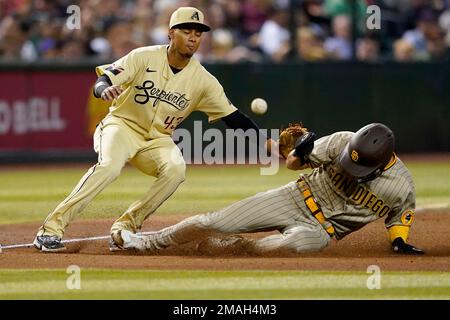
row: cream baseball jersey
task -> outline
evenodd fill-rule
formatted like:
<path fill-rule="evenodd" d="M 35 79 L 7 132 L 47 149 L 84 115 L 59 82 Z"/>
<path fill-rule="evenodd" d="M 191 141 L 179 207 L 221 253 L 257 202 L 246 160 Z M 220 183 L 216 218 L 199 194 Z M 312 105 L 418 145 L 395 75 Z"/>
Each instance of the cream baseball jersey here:
<path fill-rule="evenodd" d="M 149 46 L 136 49 L 110 65 L 104 65 L 96 67 L 96 72 L 98 76 L 105 74 L 109 77 L 113 85 L 120 85 L 125 91 L 113 102 L 110 108 L 110 114 L 123 119 L 134 129 L 143 135 L 147 139 L 153 139 L 164 136 L 170 136 L 175 128 L 193 111 L 200 111 L 207 114 L 209 122 L 213 122 L 230 114 L 236 109 L 227 98 L 222 87 L 216 78 L 209 73 L 195 58 L 191 58 L 187 66 L 175 75 L 168 64 L 167 55 L 168 45 L 161 46 Z"/>
<path fill-rule="evenodd" d="M 318 139 L 312 152 L 309 157 L 312 163 L 313 171 L 302 175 L 307 182 L 316 198 L 321 205 L 325 216 L 334 225 L 338 239 L 362 227 L 366 224 L 380 218 L 385 218 L 385 224 L 388 229 L 394 226 L 409 227 L 412 222 L 415 205 L 415 189 L 412 177 L 408 170 L 401 160 L 394 154 L 389 163 L 378 178 L 368 182 L 357 184 L 348 176 L 342 170 L 338 164 L 338 156 L 354 133 L 350 132 L 338 132 L 331 135 Z"/>

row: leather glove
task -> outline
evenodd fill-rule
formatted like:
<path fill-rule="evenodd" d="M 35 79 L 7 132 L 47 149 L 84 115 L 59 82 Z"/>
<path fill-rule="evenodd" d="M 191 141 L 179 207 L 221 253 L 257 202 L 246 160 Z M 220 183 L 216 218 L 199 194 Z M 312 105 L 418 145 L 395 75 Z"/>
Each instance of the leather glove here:
<path fill-rule="evenodd" d="M 302 123 L 293 123 L 295 124 L 290 123 L 289 126 L 281 131 L 280 134 L 278 143 L 280 155 L 286 160 L 291 151 L 296 148 L 296 141 L 303 136 L 308 133 L 308 129 L 304 127 Z"/>

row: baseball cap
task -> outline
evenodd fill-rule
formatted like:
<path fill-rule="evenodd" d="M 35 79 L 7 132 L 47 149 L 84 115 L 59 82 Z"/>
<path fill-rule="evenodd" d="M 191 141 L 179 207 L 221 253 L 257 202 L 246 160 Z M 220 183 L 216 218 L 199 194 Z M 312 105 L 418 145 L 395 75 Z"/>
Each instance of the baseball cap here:
<path fill-rule="evenodd" d="M 171 29 L 177 27 L 179 27 L 184 24 L 195 24 L 199 26 L 199 31 L 206 32 L 212 30 L 209 26 L 204 23 L 204 14 L 199 10 L 193 7 L 181 7 L 172 13 L 170 20 L 169 27 Z"/>
<path fill-rule="evenodd" d="M 364 177 L 374 172 L 375 170 L 383 168 L 388 164 L 394 151 L 394 134 L 388 127 L 380 123 L 372 123 L 360 129 L 354 134 L 341 153 L 339 157 L 339 163 L 345 171 L 355 177 Z"/>

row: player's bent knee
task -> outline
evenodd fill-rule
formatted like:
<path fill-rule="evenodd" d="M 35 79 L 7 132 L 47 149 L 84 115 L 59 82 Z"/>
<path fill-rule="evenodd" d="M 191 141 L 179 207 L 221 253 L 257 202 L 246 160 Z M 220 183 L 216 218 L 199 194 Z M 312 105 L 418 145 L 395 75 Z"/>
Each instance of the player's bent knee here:
<path fill-rule="evenodd" d="M 317 239 L 310 241 L 301 241 L 292 247 L 298 253 L 313 252 L 317 252 L 322 250 L 328 246 L 330 238 L 327 235 L 327 238 L 323 238 Z"/>
<path fill-rule="evenodd" d="M 179 181 L 180 183 L 184 181 L 185 180 L 186 170 L 186 166 L 184 162 L 182 163 L 172 163 L 167 165 L 164 170 L 166 175 L 170 176 L 171 179 Z"/>
<path fill-rule="evenodd" d="M 296 246 L 293 248 L 296 253 L 316 252 L 320 251 L 327 247 L 328 243 L 329 242 L 324 243 L 322 242 L 320 243 L 314 243 L 312 244 L 310 243 L 306 245 L 304 244 Z"/>
<path fill-rule="evenodd" d="M 290 229 L 285 234 L 284 242 L 286 247 L 288 247 L 298 253 L 311 252 L 315 252 L 320 251 L 326 247 L 327 247 L 330 241 L 330 237 L 323 228 L 312 228 L 301 226 Z"/>
<path fill-rule="evenodd" d="M 115 179 L 120 176 L 123 166 L 116 165 L 111 163 L 101 163 L 96 170 L 102 171 L 111 179 Z"/>

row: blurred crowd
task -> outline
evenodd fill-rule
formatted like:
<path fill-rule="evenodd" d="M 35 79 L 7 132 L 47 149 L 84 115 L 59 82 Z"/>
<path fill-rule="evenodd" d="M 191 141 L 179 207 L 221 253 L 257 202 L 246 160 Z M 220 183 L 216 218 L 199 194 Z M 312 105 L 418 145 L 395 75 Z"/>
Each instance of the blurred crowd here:
<path fill-rule="evenodd" d="M 225 63 L 270 61 L 276 63 L 296 59 L 307 61 L 340 60 L 378 61 L 382 60 L 411 61 L 430 61 L 448 59 L 450 46 L 450 0 L 352 0 L 291 0 L 78 0 L 0 0 L 0 61 L 19 59 L 27 61 L 54 60 L 73 61 L 90 58 L 111 61 L 124 55 L 136 47 L 168 43 L 167 33 L 170 15 L 179 6 L 195 6 L 203 11 L 208 24 L 212 27 L 212 31 L 204 34 L 201 46 L 197 56 L 201 61 L 211 63 L 218 62 Z M 372 4 L 381 8 L 380 27 L 373 30 L 367 28 L 367 19 L 372 15 L 366 11 Z M 68 10 L 71 5 L 80 7 L 79 28 L 73 28 L 77 12 Z"/>

